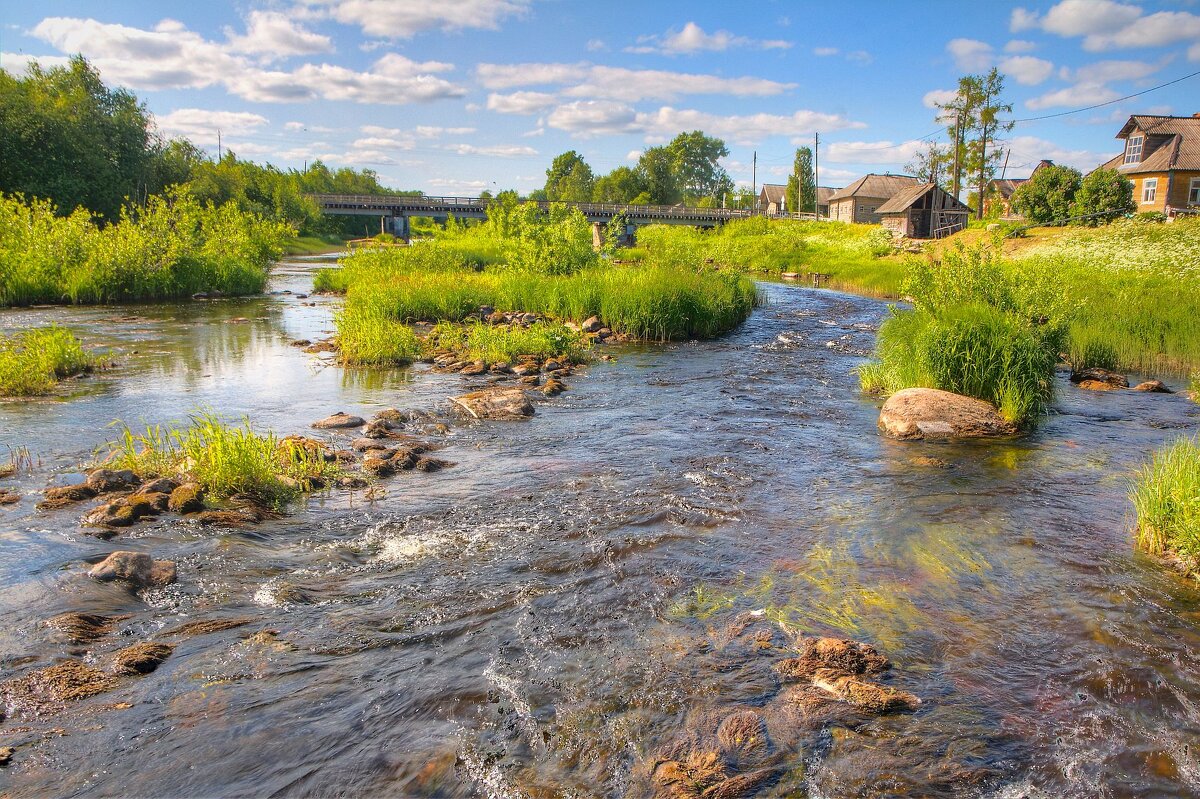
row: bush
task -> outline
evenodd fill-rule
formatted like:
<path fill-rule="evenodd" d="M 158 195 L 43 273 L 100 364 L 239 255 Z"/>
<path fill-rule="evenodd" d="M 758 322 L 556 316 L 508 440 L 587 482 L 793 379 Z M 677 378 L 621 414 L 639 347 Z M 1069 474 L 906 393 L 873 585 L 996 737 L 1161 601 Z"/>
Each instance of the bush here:
<path fill-rule="evenodd" d="M 50 392 L 60 379 L 90 371 L 97 364 L 96 357 L 84 351 L 78 339 L 68 330 L 53 326 L 46 328 L 28 330 L 9 336 L 0 336 L 0 396 L 8 397 L 37 395 Z"/>
<path fill-rule="evenodd" d="M 1153 460 L 1139 471 L 1131 496 L 1138 518 L 1137 543 L 1151 554 L 1173 556 L 1188 572 L 1195 572 L 1200 566 L 1200 440 L 1183 438 L 1153 456 Z"/>
<path fill-rule="evenodd" d="M 1079 171 L 1070 167 L 1060 166 L 1051 166 L 1039 170 L 1013 192 L 1011 200 L 1013 209 L 1032 222 L 1041 224 L 1068 219 L 1071 215 L 1071 205 L 1081 185 L 1082 177 Z"/>
<path fill-rule="evenodd" d="M 1095 225 L 1121 214 L 1132 212 L 1136 207 L 1133 197 L 1133 183 L 1115 170 L 1100 168 L 1084 177 L 1075 195 L 1072 212 L 1076 217 L 1102 214 L 1106 216 L 1090 220 L 1086 220 L 1086 224 Z"/>

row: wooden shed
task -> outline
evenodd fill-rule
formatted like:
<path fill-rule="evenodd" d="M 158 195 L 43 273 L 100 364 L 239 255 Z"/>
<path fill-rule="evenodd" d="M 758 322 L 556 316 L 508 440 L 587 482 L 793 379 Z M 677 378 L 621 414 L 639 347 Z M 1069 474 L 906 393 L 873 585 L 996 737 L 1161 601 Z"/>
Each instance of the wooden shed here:
<path fill-rule="evenodd" d="M 894 233 L 912 238 L 941 238 L 966 228 L 971 211 L 969 207 L 934 183 L 925 183 L 902 190 L 877 209 L 883 226 Z"/>
<path fill-rule="evenodd" d="M 772 184 L 763 184 L 760 193 L 758 203 L 758 211 L 773 216 L 786 214 L 788 210 L 786 206 L 786 185 Z"/>

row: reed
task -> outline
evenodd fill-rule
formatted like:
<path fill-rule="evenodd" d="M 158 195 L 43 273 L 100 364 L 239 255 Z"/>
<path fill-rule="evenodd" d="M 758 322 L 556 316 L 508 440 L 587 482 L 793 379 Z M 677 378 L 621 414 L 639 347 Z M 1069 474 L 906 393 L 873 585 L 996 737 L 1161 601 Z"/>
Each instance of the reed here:
<path fill-rule="evenodd" d="M 151 426 L 139 434 L 122 425 L 122 436 L 107 446 L 106 463 L 134 471 L 143 476 L 173 476 L 201 484 L 209 496 L 216 498 L 245 494 L 278 506 L 323 483 L 336 472 L 336 466 L 328 462 L 318 453 L 270 433 L 260 434 L 253 431 L 245 419 L 240 426 L 225 423 L 210 412 L 192 416 L 186 428 Z"/>
<path fill-rule="evenodd" d="M 90 371 L 98 365 L 98 358 L 84 350 L 79 340 L 67 329 L 51 325 L 51 327 L 26 330 L 9 336 L 0 336 L 0 396 L 8 397 L 31 396 L 51 392 L 61 379 Z"/>
<path fill-rule="evenodd" d="M 591 344 L 586 335 L 558 323 L 535 323 L 527 327 L 482 324 L 478 322 L 462 325 L 443 322 L 438 324 L 431 332 L 428 339 L 429 345 L 451 350 L 470 360 L 482 361 L 487 364 L 511 363 L 524 356 L 564 359 L 572 363 L 584 362 Z"/>
<path fill-rule="evenodd" d="M 1186 571 L 1195 573 L 1200 566 L 1200 438 L 1182 438 L 1156 454 L 1138 473 L 1131 494 L 1138 520 L 1137 544 L 1151 554 L 1173 557 Z"/>

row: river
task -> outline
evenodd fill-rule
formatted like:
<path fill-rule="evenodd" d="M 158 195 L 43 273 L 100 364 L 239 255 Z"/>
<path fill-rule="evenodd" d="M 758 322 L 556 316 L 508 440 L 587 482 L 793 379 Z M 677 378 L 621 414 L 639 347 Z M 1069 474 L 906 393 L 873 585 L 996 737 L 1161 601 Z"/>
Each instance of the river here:
<path fill-rule="evenodd" d="M 750 654 L 712 645 L 734 620 L 751 612 L 798 632 L 844 636 L 873 644 L 895 663 L 889 682 L 922 698 L 920 710 L 826 725 L 775 750 L 776 776 L 754 796 L 1167 797 L 1200 794 L 1200 592 L 1134 549 L 1128 489 L 1133 472 L 1155 448 L 1200 426 L 1200 408 L 1181 395 L 1083 392 L 1061 378 L 1053 410 L 1032 436 L 986 444 L 894 442 L 877 434 L 878 401 L 860 394 L 853 370 L 870 348 L 886 303 L 837 292 L 763 283 L 766 301 L 741 328 L 718 341 L 610 347 L 526 422 L 455 423 L 439 456 L 457 464 L 444 472 L 398 474 L 374 491 L 317 493 L 287 517 L 242 530 L 203 528 L 167 517 L 102 542 L 79 528 L 79 511 L 36 512 L 32 506 L 48 482 L 65 480 L 115 431 L 110 422 L 162 424 L 206 408 L 287 435 L 339 409 L 368 415 L 386 407 L 451 413 L 446 398 L 477 383 L 420 366 L 405 371 L 346 370 L 288 344 L 329 335 L 338 298 L 297 297 L 311 287 L 311 263 L 288 262 L 275 273 L 267 297 L 134 307 L 26 309 L 0 312 L 0 328 L 59 322 L 116 354 L 117 368 L 70 384 L 62 397 L 0 403 L 0 448 L 26 446 L 37 467 L 3 483 L 27 496 L 0 513 L 0 680 L 73 656 L 92 657 L 190 621 L 252 617 L 251 625 L 183 639 L 157 671 L 43 717 L 8 709 L 0 740 L 18 751 L 0 774 L 0 797 L 413 796 L 570 797 L 650 795 L 647 760 L 709 715 L 766 704 L 778 688 Z M 179 582 L 140 595 L 86 578 L 86 565 L 119 548 L 177 561 Z M 66 644 L 42 622 L 68 610 L 129 615 L 115 635 L 88 648 Z"/>

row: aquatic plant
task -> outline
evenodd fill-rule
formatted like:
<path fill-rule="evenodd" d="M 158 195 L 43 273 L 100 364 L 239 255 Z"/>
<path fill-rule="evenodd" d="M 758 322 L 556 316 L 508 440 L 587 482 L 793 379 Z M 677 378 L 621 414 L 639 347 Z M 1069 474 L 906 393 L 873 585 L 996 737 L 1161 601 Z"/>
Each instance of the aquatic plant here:
<path fill-rule="evenodd" d="M 281 255 L 283 242 L 291 233 L 289 226 L 238 210 L 237 205 L 203 205 L 183 192 L 149 198 L 145 205 L 124 209 L 118 221 L 99 228 L 86 210 L 78 209 L 66 216 L 58 216 L 53 205 L 45 201 L 0 195 L 0 305 L 26 305 L 36 303 L 87 304 L 186 297 L 201 291 L 220 291 L 227 294 L 246 294 L 262 292 L 273 261 Z"/>
<path fill-rule="evenodd" d="M 107 445 L 106 465 L 133 470 L 141 476 L 173 476 L 200 484 L 209 496 L 217 498 L 246 494 L 277 506 L 324 482 L 336 472 L 336 465 L 327 461 L 322 454 L 289 439 L 279 439 L 274 433 L 256 434 L 244 418 L 240 426 L 225 423 L 212 413 L 200 413 L 191 417 L 187 427 L 151 426 L 137 434 L 123 424 L 121 438 Z"/>
<path fill-rule="evenodd" d="M 343 363 L 350 365 L 400 366 L 410 364 L 420 356 L 423 346 L 411 326 L 389 315 L 386 308 L 368 299 L 348 304 L 335 315 L 339 352 Z"/>
<path fill-rule="evenodd" d="M 543 358 L 560 358 L 575 364 L 584 361 L 591 342 L 586 335 L 558 323 L 535 323 L 527 327 L 483 324 L 478 322 L 462 325 L 443 322 L 435 326 L 428 338 L 430 345 L 452 350 L 471 360 L 479 360 L 488 364 L 499 363 L 510 363 L 525 355 Z"/>
<path fill-rule="evenodd" d="M 43 394 L 52 390 L 60 379 L 77 375 L 92 370 L 98 363 L 98 359 L 84 350 L 79 340 L 67 329 L 55 326 L 26 330 L 9 336 L 0 336 L 0 396 L 10 397 Z"/>
<path fill-rule="evenodd" d="M 1137 516 L 1137 544 L 1152 554 L 1174 558 L 1182 568 L 1194 574 L 1200 567 L 1200 438 L 1181 438 L 1156 454 L 1137 474 L 1131 495 Z"/>

